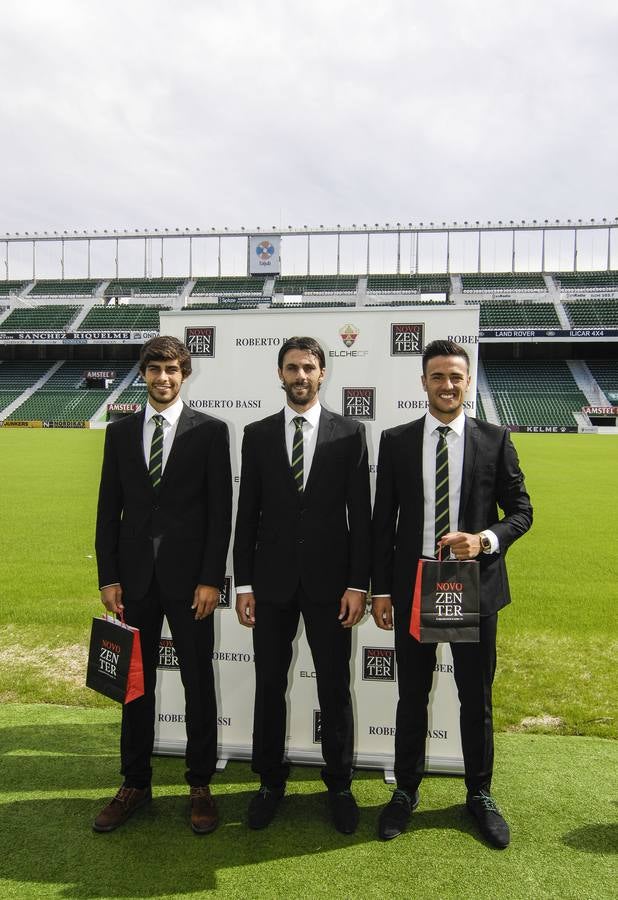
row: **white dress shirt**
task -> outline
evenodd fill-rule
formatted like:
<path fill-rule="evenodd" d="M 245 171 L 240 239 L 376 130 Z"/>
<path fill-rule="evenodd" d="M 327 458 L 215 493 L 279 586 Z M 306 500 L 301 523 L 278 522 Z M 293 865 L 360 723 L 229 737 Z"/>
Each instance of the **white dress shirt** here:
<path fill-rule="evenodd" d="M 183 408 L 183 402 L 179 395 L 174 403 L 159 413 L 148 402 L 146 406 L 143 428 L 143 451 L 147 469 L 150 461 L 150 449 L 156 426 L 153 417 L 160 414 L 163 418 L 162 474 L 164 472 L 175 436 L 179 419 Z"/>

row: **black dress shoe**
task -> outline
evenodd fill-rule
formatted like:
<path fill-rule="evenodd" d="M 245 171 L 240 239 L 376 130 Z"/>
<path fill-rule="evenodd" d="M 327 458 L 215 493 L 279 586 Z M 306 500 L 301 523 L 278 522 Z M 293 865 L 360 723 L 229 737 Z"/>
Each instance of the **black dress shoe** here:
<path fill-rule="evenodd" d="M 417 808 L 419 801 L 419 794 L 418 789 L 412 794 L 400 789 L 396 789 L 391 799 L 382 811 L 379 818 L 378 829 L 379 837 L 384 840 L 390 840 L 404 832 L 411 817 L 412 812 Z"/>
<path fill-rule="evenodd" d="M 265 828 L 272 822 L 285 792 L 285 787 L 272 789 L 262 785 L 259 790 L 252 798 L 249 804 L 248 811 L 248 824 L 251 829 L 258 830 Z"/>
<path fill-rule="evenodd" d="M 338 831 L 343 834 L 351 834 L 356 831 L 359 821 L 359 809 L 350 789 L 339 791 L 329 791 L 328 796 L 331 816 L 333 824 Z"/>
<path fill-rule="evenodd" d="M 482 788 L 477 794 L 468 793 L 466 804 L 467 808 L 476 821 L 480 831 L 490 844 L 500 849 L 506 848 L 510 841 L 510 834 L 509 827 L 492 796 Z"/>
<path fill-rule="evenodd" d="M 126 822 L 129 817 L 137 810 L 151 801 L 152 796 L 150 787 L 142 789 L 127 787 L 122 785 L 112 800 L 104 807 L 94 820 L 92 827 L 95 832 L 111 832 Z"/>

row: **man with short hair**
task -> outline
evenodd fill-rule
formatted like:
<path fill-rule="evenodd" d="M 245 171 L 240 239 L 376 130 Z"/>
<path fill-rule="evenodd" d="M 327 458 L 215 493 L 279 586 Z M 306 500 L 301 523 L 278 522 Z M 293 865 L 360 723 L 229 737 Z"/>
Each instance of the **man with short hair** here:
<path fill-rule="evenodd" d="M 372 614 L 379 629 L 394 629 L 399 691 L 395 741 L 395 774 L 398 787 L 379 817 L 379 836 L 387 841 L 404 831 L 419 800 L 418 788 L 424 773 L 428 699 L 435 665 L 436 644 L 418 642 L 409 632 L 412 595 L 418 559 L 437 555 L 437 543 L 460 560 L 478 559 L 480 566 L 480 643 L 451 643 L 455 677 L 461 706 L 460 721 L 468 809 L 485 838 L 495 847 L 506 848 L 510 839 L 509 829 L 490 792 L 493 766 L 492 689 L 496 663 L 497 611 L 511 601 L 504 557 L 510 545 L 527 531 L 532 523 L 532 510 L 515 450 L 506 429 L 464 415 L 464 400 L 470 384 L 469 359 L 464 348 L 450 341 L 433 341 L 424 350 L 422 383 L 428 397 L 428 412 L 424 417 L 382 432 L 373 518 Z"/>
<path fill-rule="evenodd" d="M 212 663 L 214 635 L 213 617 L 224 582 L 231 523 L 232 486 L 227 424 L 184 405 L 179 388 L 192 371 L 188 348 L 174 337 L 158 336 L 142 346 L 139 369 L 148 389 L 147 408 L 107 426 L 96 523 L 96 551 L 102 604 L 112 614 L 123 614 L 126 623 L 140 629 L 145 695 L 123 706 L 121 734 L 121 771 L 124 781 L 117 794 L 92 823 L 95 831 L 108 833 L 124 823 L 136 810 L 151 800 L 151 755 L 154 741 L 155 685 L 163 616 L 167 617 L 179 662 L 186 703 L 186 778 L 190 787 L 191 827 L 198 834 L 212 832 L 218 824 L 218 814 L 209 787 L 217 759 L 217 713 Z"/>
<path fill-rule="evenodd" d="M 327 788 L 332 821 L 339 832 L 354 833 L 360 816 L 351 789 L 353 745 L 353 712 L 350 694 L 351 629 L 364 615 L 370 563 L 370 496 L 367 451 L 363 424 L 330 412 L 320 405 L 318 393 L 325 375 L 324 349 L 313 338 L 293 337 L 280 347 L 277 372 L 288 401 L 283 411 L 247 426 L 243 438 L 241 479 L 234 547 L 237 616 L 242 624 L 253 629 L 256 681 L 252 765 L 262 784 L 249 806 L 249 826 L 256 830 L 271 824 L 284 793 L 290 765 L 284 760 L 286 728 L 286 688 L 293 647 L 301 613 L 314 662 L 321 715 L 321 742 L 325 764 L 321 774 Z"/>

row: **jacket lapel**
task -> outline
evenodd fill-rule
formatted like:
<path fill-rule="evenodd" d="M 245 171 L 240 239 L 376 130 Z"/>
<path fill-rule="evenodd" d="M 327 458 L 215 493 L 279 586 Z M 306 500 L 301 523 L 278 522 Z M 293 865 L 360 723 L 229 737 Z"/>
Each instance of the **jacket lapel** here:
<path fill-rule="evenodd" d="M 162 476 L 160 488 L 161 490 L 169 480 L 173 478 L 175 470 L 182 465 L 182 457 L 181 448 L 186 439 L 183 440 L 183 436 L 190 432 L 194 425 L 194 412 L 187 406 L 183 403 L 182 411 L 178 421 L 174 438 L 166 463 Z"/>
<path fill-rule="evenodd" d="M 322 465 L 324 448 L 326 444 L 331 441 L 335 424 L 335 419 L 329 411 L 322 407 L 319 420 L 316 445 L 312 462 L 304 493 L 306 495 L 311 489 L 319 474 L 320 469 Z"/>
<path fill-rule="evenodd" d="M 411 504 L 411 508 L 417 509 L 422 528 L 424 517 L 423 457 L 423 446 L 425 415 L 412 423 L 409 434 L 408 444 L 404 451 L 408 466 L 408 481 Z"/>
<path fill-rule="evenodd" d="M 137 470 L 144 479 L 150 488 L 152 487 L 147 463 L 144 456 L 143 437 L 143 433 L 145 414 L 145 408 L 130 418 L 130 429 L 127 438 L 129 443 L 127 455 L 133 460 Z"/>
<path fill-rule="evenodd" d="M 470 494 L 471 489 L 474 482 L 474 472 L 478 450 L 479 436 L 479 431 L 473 418 L 466 417 L 464 432 L 464 456 L 462 476 L 458 522 L 457 528 L 463 520 L 465 510 Z"/>

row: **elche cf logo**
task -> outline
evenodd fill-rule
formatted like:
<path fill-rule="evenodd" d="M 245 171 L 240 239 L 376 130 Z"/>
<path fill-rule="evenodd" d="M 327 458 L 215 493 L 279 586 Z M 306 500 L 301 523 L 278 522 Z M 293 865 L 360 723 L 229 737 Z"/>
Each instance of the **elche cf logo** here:
<path fill-rule="evenodd" d="M 350 348 L 355 342 L 358 336 L 359 332 L 358 328 L 351 324 L 346 324 L 340 329 L 339 334 L 346 347 Z"/>
<path fill-rule="evenodd" d="M 342 390 L 343 395 L 342 412 L 343 416 L 364 420 L 373 420 L 375 417 L 375 387 L 344 387 Z"/>
<path fill-rule="evenodd" d="M 424 348 L 424 323 L 391 323 L 391 356 L 415 356 L 422 355 Z"/>
<path fill-rule="evenodd" d="M 191 355 L 197 357 L 203 357 L 214 358 L 215 354 L 215 326 L 206 326 L 202 327 L 185 327 L 185 343 Z"/>
<path fill-rule="evenodd" d="M 275 252 L 275 248 L 270 241 L 265 240 L 256 245 L 255 252 L 258 258 L 262 262 L 269 262 Z"/>
<path fill-rule="evenodd" d="M 395 653 L 394 648 L 382 647 L 363 647 L 362 666 L 362 679 L 369 681 L 378 681 L 395 682 Z"/>

